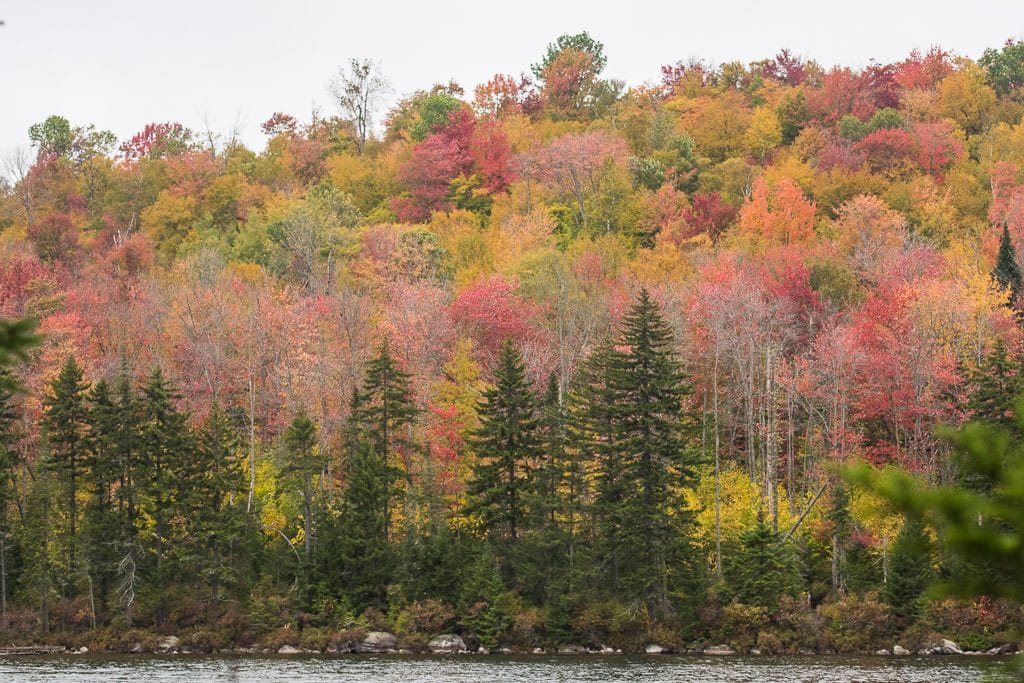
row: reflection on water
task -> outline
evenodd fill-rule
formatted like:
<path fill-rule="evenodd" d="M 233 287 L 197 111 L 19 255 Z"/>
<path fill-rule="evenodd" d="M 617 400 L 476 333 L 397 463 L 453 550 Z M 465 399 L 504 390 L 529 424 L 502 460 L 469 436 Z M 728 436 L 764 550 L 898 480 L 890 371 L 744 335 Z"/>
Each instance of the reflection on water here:
<path fill-rule="evenodd" d="M 155 657 L 123 656 L 114 657 L 98 656 L 0 658 L 0 681 L 60 681 L 107 683 L 135 681 L 233 681 L 241 682 L 283 681 L 330 681 L 334 682 L 379 681 L 400 683 L 480 681 L 585 682 L 610 681 L 663 681 L 683 683 L 750 683 L 775 680 L 784 683 L 961 683 L 1017 680 L 1011 660 L 974 657 L 755 657 L 590 657 L 499 657 L 479 655 L 448 657 L 392 656 L 211 657 L 180 655 Z"/>

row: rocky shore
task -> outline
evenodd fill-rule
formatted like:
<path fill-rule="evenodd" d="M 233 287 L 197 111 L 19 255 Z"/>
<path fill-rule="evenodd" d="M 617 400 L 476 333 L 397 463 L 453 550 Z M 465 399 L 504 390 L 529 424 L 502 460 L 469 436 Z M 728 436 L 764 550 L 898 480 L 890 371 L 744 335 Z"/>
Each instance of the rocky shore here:
<path fill-rule="evenodd" d="M 470 654 L 579 656 L 584 655 L 644 655 L 756 656 L 780 653 L 767 653 L 758 648 L 738 650 L 726 644 L 700 645 L 679 649 L 651 642 L 635 650 L 604 646 L 588 647 L 578 644 L 567 644 L 552 648 L 528 648 L 502 646 L 492 649 L 470 648 L 459 634 L 438 634 L 425 642 L 420 638 L 416 643 L 405 642 L 394 634 L 383 631 L 370 631 L 363 633 L 342 633 L 320 648 L 288 643 L 273 646 L 267 644 L 230 648 L 214 648 L 185 644 L 178 636 L 170 635 L 135 641 L 128 646 L 109 648 L 91 648 L 87 645 L 25 645 L 0 647 L 0 656 L 56 655 L 102 653 L 143 654 L 202 654 L 247 655 L 433 654 L 437 655 Z M 897 643 L 892 648 L 860 653 L 881 656 L 940 656 L 944 655 L 1005 656 L 1020 653 L 1017 643 L 1007 643 L 982 651 L 963 650 L 956 642 L 946 638 L 938 638 L 912 651 Z M 801 649 L 792 655 L 833 655 L 846 653 Z"/>

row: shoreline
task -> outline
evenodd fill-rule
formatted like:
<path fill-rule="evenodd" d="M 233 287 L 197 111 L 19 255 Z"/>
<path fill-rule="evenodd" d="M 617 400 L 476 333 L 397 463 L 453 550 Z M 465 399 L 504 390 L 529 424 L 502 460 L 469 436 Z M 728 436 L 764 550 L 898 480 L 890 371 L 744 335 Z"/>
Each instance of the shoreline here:
<path fill-rule="evenodd" d="M 763 652 L 753 649 L 744 652 L 732 650 L 726 652 L 716 648 L 693 649 L 661 652 L 613 650 L 609 648 L 562 651 L 537 648 L 532 650 L 501 648 L 492 651 L 480 650 L 445 651 L 399 649 L 376 651 L 304 649 L 286 646 L 277 649 L 256 647 L 220 649 L 206 651 L 188 648 L 158 649 L 133 648 L 129 650 L 119 649 L 92 650 L 85 646 L 79 648 L 46 645 L 0 647 L 0 658 L 87 656 L 201 656 L 276 657 L 344 657 L 348 656 L 369 657 L 455 657 L 476 656 L 499 657 L 554 657 L 561 658 L 584 657 L 695 657 L 717 659 L 742 658 L 819 657 L 825 658 L 866 657 L 905 659 L 918 658 L 1000 657 L 1011 658 L 1024 652 L 1008 645 L 986 651 L 964 651 L 956 653 L 927 650 L 897 653 L 892 650 L 868 652 L 847 652 L 802 650 L 795 652 Z"/>

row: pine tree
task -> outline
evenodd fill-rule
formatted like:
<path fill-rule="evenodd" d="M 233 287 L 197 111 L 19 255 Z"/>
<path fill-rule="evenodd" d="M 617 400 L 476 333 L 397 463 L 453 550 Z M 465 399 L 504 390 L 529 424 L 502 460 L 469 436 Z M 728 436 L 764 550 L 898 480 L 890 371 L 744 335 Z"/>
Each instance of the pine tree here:
<path fill-rule="evenodd" d="M 116 463 L 118 478 L 113 497 L 118 517 L 118 532 L 108 540 L 116 552 L 116 591 L 127 624 L 132 624 L 132 607 L 135 579 L 135 571 L 143 562 L 143 548 L 139 536 L 141 521 L 139 511 L 140 483 L 145 484 L 145 460 L 143 438 L 143 424 L 142 403 L 126 367 L 123 363 L 114 392 L 115 414 L 113 423 L 116 427 L 107 443 L 109 450 L 106 457 Z"/>
<path fill-rule="evenodd" d="M 586 518 L 589 490 L 587 464 L 580 449 L 574 447 L 569 406 L 559 401 L 559 387 L 557 378 L 553 373 L 550 377 L 542 414 L 542 430 L 545 465 L 553 471 L 541 479 L 542 486 L 551 491 L 551 499 L 547 504 L 538 506 L 538 512 L 547 516 L 546 522 L 558 544 L 549 543 L 552 564 L 561 564 L 561 576 L 552 576 L 545 599 L 565 600 L 568 596 L 574 596 L 577 588 L 586 584 L 581 578 L 587 567 L 585 538 L 588 532 Z"/>
<path fill-rule="evenodd" d="M 538 424 L 539 447 L 538 455 L 526 493 L 526 527 L 516 554 L 516 574 L 521 592 L 537 604 L 543 604 L 554 590 L 562 594 L 565 590 L 567 564 L 572 554 L 569 533 L 572 523 L 564 521 L 578 512 L 579 501 L 573 490 L 565 485 L 568 476 L 566 438 L 566 413 L 560 402 L 558 377 L 553 372 L 549 377 L 546 391 L 539 407 Z"/>
<path fill-rule="evenodd" d="M 388 540 L 384 513 L 389 478 L 387 465 L 382 457 L 376 454 L 371 444 L 364 442 L 359 444 L 350 455 L 346 469 L 347 481 L 342 500 L 340 538 L 342 551 L 343 585 L 354 606 L 361 609 L 372 606 L 386 608 L 387 591 L 394 569 L 394 552 Z"/>
<path fill-rule="evenodd" d="M 832 575 L 832 590 L 838 593 L 845 593 L 847 586 L 847 573 L 846 552 L 851 531 L 852 519 L 849 509 L 849 497 L 845 486 L 840 483 L 833 487 L 832 498 L 832 507 L 829 513 L 829 519 L 832 524 L 833 529 L 831 555 Z"/>
<path fill-rule="evenodd" d="M 984 356 L 978 368 L 969 374 L 969 393 L 965 408 L 969 419 L 974 422 L 981 422 L 1002 427 L 1019 438 L 1024 437 L 1024 433 L 1017 420 L 1014 409 L 1015 402 L 1024 395 L 1024 368 L 1016 355 L 1011 353 L 999 338 L 990 352 Z M 992 479 L 985 480 L 960 465 L 957 470 L 957 478 L 962 485 L 977 491 L 989 491 L 992 486 Z M 959 465 L 958 458 L 954 457 L 954 463 Z"/>
<path fill-rule="evenodd" d="M 115 389 L 116 419 L 117 428 L 112 441 L 110 457 L 117 462 L 118 476 L 115 498 L 124 528 L 131 538 L 125 538 L 124 542 L 134 542 L 134 538 L 138 519 L 138 497 L 139 493 L 136 479 L 140 465 L 143 422 L 142 405 L 126 367 L 122 367 Z"/>
<path fill-rule="evenodd" d="M 412 451 L 411 431 L 418 412 L 413 400 L 409 374 L 399 368 L 391 354 L 389 345 L 386 340 L 378 349 L 377 353 L 368 365 L 362 389 L 353 393 L 349 423 L 349 449 L 355 448 L 359 441 L 368 441 L 374 451 L 388 466 L 387 485 L 388 495 L 383 503 L 387 536 L 391 538 L 391 505 L 398 492 L 396 484 L 398 478 L 409 474 Z M 397 463 L 397 458 L 402 458 L 403 462 Z"/>
<path fill-rule="evenodd" d="M 88 501 L 85 508 L 83 523 L 83 535 L 86 541 L 85 553 L 87 568 L 98 595 L 98 610 L 101 616 L 107 605 L 116 577 L 117 567 L 120 557 L 118 543 L 124 533 L 114 499 L 114 492 L 120 476 L 120 464 L 117 453 L 122 427 L 119 423 L 119 411 L 105 379 L 94 385 L 89 395 L 88 482 Z"/>
<path fill-rule="evenodd" d="M 50 448 L 47 463 L 63 493 L 66 505 L 67 527 L 68 571 L 74 572 L 76 567 L 76 545 L 78 529 L 78 495 L 87 472 L 88 456 L 86 441 L 88 434 L 86 395 L 89 385 L 83 378 L 83 372 L 73 357 L 69 357 L 52 383 L 48 394 L 43 401 L 45 412 L 42 422 Z"/>
<path fill-rule="evenodd" d="M 683 430 L 685 417 L 683 401 L 690 391 L 675 355 L 673 334 L 644 289 L 624 320 L 622 342 L 629 350 L 621 355 L 622 366 L 613 375 L 619 384 L 620 399 L 629 413 L 619 432 L 620 446 L 628 462 L 627 477 L 637 485 L 631 491 L 629 537 L 627 544 L 635 548 L 631 582 L 635 591 L 644 597 L 651 621 L 668 611 L 669 575 L 682 559 L 690 521 L 679 488 L 691 482 L 692 476 Z"/>
<path fill-rule="evenodd" d="M 985 355 L 977 369 L 970 373 L 969 395 L 966 406 L 970 420 L 981 421 L 1012 429 L 1016 427 L 1012 409 L 1014 402 L 1024 394 L 1024 375 L 1022 366 L 1018 358 L 1010 353 L 1002 340 L 998 339 L 990 352 Z"/>
<path fill-rule="evenodd" d="M 468 570 L 463 584 L 459 602 L 460 622 L 472 639 L 475 639 L 483 650 L 490 650 L 497 646 L 508 625 L 508 615 L 504 614 L 498 605 L 505 588 L 498 565 L 498 559 L 486 548 L 478 556 Z"/>
<path fill-rule="evenodd" d="M 11 507 L 16 499 L 16 470 L 18 463 L 15 423 L 18 415 L 13 388 L 17 383 L 9 371 L 0 367 L 0 629 L 7 629 L 8 599 L 10 588 L 8 558 L 11 536 Z"/>
<path fill-rule="evenodd" d="M 303 520 L 305 569 L 308 571 L 315 545 L 314 502 L 314 478 L 321 472 L 321 459 L 316 447 L 317 442 L 316 427 L 305 411 L 301 408 L 294 417 L 283 437 L 286 459 L 282 474 L 297 476 L 303 500 Z"/>
<path fill-rule="evenodd" d="M 780 533 L 774 530 L 766 523 L 763 514 L 759 514 L 756 526 L 742 535 L 736 557 L 730 572 L 729 585 L 737 600 L 744 604 L 763 607 L 772 612 L 777 610 L 782 596 L 795 593 L 797 573 L 791 548 L 784 542 Z"/>
<path fill-rule="evenodd" d="M 37 468 L 35 480 L 24 502 L 24 522 L 19 529 L 17 544 L 22 551 L 23 569 L 19 578 L 19 591 L 26 596 L 27 603 L 36 607 L 40 625 L 44 632 L 48 632 L 50 625 L 50 606 L 57 595 L 56 587 L 60 582 L 59 566 L 62 560 L 58 555 L 59 538 L 55 538 L 60 521 L 54 518 L 63 494 L 56 482 L 56 471 L 48 467 Z"/>
<path fill-rule="evenodd" d="M 37 322 L 34 318 L 26 318 L 19 320 L 8 320 L 0 319 L 0 369 L 9 369 L 18 361 L 24 361 L 27 357 L 27 351 L 41 341 L 41 337 L 35 334 Z M 5 384 L 4 388 L 11 390 L 17 388 L 18 384 L 13 376 L 8 374 L 2 378 Z"/>
<path fill-rule="evenodd" d="M 198 454 L 203 468 L 192 493 L 195 512 L 188 521 L 192 551 L 191 565 L 195 566 L 195 576 L 204 582 L 214 598 L 223 598 L 223 592 L 230 592 L 240 587 L 245 579 L 245 555 L 253 530 L 245 510 L 243 493 L 246 489 L 245 474 L 239 454 L 241 443 L 239 432 L 216 401 L 212 407 L 198 434 Z"/>
<path fill-rule="evenodd" d="M 992 272 L 992 278 L 1001 288 L 1008 289 L 1010 293 L 1010 307 L 1016 306 L 1022 285 L 1022 276 L 1017 262 L 1016 253 L 1009 234 L 1008 226 L 1004 223 L 999 249 L 995 266 Z"/>
<path fill-rule="evenodd" d="M 160 369 L 156 367 L 143 388 L 139 406 L 140 422 L 140 445 L 137 472 L 139 476 L 138 487 L 145 494 L 144 511 L 153 522 L 154 552 L 158 576 L 170 577 L 174 571 L 163 566 L 168 543 L 171 538 L 171 521 L 177 517 L 187 518 L 192 511 L 188 497 L 188 493 L 201 468 L 195 453 L 194 436 L 187 423 L 187 415 L 178 409 L 176 404 L 180 397 Z"/>
<path fill-rule="evenodd" d="M 474 436 L 473 443 L 478 459 L 467 491 L 471 500 L 466 512 L 479 515 L 482 524 L 493 539 L 507 545 L 515 544 L 526 517 L 531 469 L 540 454 L 539 425 L 535 398 L 519 351 L 511 341 L 506 341 L 500 351 L 493 387 L 484 392 L 478 411 L 480 426 Z"/>
<path fill-rule="evenodd" d="M 568 439 L 570 468 L 576 464 L 577 477 L 571 481 L 580 486 L 579 493 L 581 502 L 585 501 L 585 508 L 595 561 L 591 566 L 590 581 L 605 585 L 611 594 L 620 594 L 620 562 L 624 549 L 622 543 L 628 521 L 624 513 L 628 485 L 625 472 L 625 459 L 620 457 L 615 436 L 621 416 L 611 376 L 612 369 L 618 360 L 619 351 L 607 339 L 590 354 L 578 372 L 568 405 Z"/>
<path fill-rule="evenodd" d="M 883 598 L 891 606 L 893 615 L 904 624 L 908 624 L 916 617 L 919 610 L 919 599 L 934 578 L 932 566 L 932 545 L 923 523 L 915 517 L 909 516 L 904 518 L 903 526 L 893 545 L 889 561 L 888 578 L 883 591 Z"/>
<path fill-rule="evenodd" d="M 583 439 L 582 447 L 595 455 L 597 473 L 594 506 L 598 551 L 611 568 L 610 583 L 646 606 L 648 619 L 653 623 L 672 612 L 668 596 L 685 582 L 682 574 L 692 558 L 686 539 L 691 520 L 679 491 L 693 477 L 684 428 L 688 417 L 682 404 L 689 390 L 673 350 L 673 334 L 646 291 L 642 292 L 623 320 L 622 334 L 615 346 L 606 345 L 595 353 L 584 372 L 584 383 L 579 395 L 577 434 Z"/>

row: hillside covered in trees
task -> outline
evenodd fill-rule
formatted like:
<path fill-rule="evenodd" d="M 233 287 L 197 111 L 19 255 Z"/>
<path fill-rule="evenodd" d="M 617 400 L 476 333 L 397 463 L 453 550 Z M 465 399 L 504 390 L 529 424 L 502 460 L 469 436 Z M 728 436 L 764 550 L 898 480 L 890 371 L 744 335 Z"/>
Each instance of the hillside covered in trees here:
<path fill-rule="evenodd" d="M 6 641 L 55 641 L 125 649 L 156 634 L 176 634 L 194 650 L 286 645 L 341 648 L 371 629 L 396 632 L 402 647 L 417 648 L 438 633 L 458 633 L 473 647 L 690 647 L 718 643 L 767 651 L 868 651 L 947 636 L 974 650 L 1019 639 L 1020 593 L 998 590 L 1002 568 L 954 551 L 927 519 L 896 513 L 872 489 L 849 485 L 840 470 L 856 460 L 984 494 L 996 485 L 955 458 L 958 441 L 935 430 L 981 420 L 1015 431 L 1013 401 L 1022 391 L 1022 278 L 1017 259 L 1024 245 L 1024 44 L 1011 41 L 972 60 L 934 48 L 891 64 L 826 68 L 786 51 L 752 64 L 682 62 L 661 67 L 659 80 L 631 87 L 604 77 L 604 47 L 584 33 L 559 37 L 524 74 L 500 74 L 468 93 L 454 81 L 414 92 L 381 112 L 387 78 L 372 61 L 352 60 L 331 84 L 337 111 L 305 119 L 274 112 L 263 125 L 267 146 L 251 151 L 230 137 L 156 121 L 123 142 L 94 123 L 51 117 L 28 130 L 32 152 L 8 157 L 0 193 L 0 319 L 37 319 L 42 341 L 0 380 L 0 635 Z M 978 587 L 973 598 L 953 599 L 925 591 L 935 581 Z"/>

